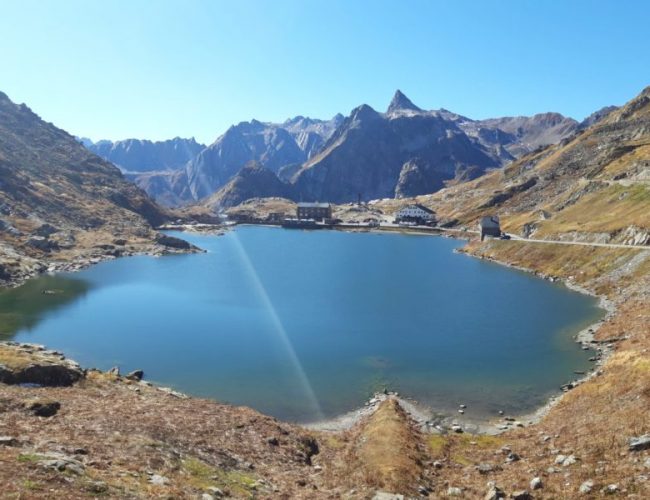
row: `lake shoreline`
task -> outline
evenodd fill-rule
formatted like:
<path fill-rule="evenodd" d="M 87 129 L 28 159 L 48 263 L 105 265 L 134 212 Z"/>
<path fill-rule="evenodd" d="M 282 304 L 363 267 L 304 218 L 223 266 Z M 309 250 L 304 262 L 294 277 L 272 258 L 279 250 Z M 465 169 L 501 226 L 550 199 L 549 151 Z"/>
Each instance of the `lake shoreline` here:
<path fill-rule="evenodd" d="M 204 252 L 198 248 L 180 249 L 157 244 L 149 244 L 140 249 L 131 250 L 127 250 L 118 256 L 108 253 L 85 255 L 79 255 L 76 259 L 67 261 L 59 260 L 42 259 L 37 261 L 40 266 L 18 276 L 12 276 L 10 280 L 0 285 L 0 290 L 16 288 L 24 284 L 30 280 L 45 275 L 53 275 L 59 273 L 72 273 L 82 271 L 91 267 L 97 264 L 118 259 L 141 256 L 148 256 L 156 258 L 164 256 Z"/>
<path fill-rule="evenodd" d="M 462 414 L 456 416 L 441 412 L 435 408 L 406 398 L 391 394 L 423 429 L 433 433 L 451 432 L 453 427 L 459 426 L 469 433 L 486 434 L 499 434 L 526 421 L 526 425 L 537 423 L 554 406 L 560 401 L 564 393 L 559 393 L 551 396 L 545 404 L 531 412 L 508 417 L 506 423 L 496 421 L 492 418 L 471 418 Z M 379 402 L 383 401 L 382 395 L 377 394 L 370 400 L 377 399 L 375 403 L 366 403 L 361 407 L 331 418 L 316 422 L 296 424 L 308 429 L 330 431 L 338 431 L 348 429 L 374 412 Z M 599 306 L 607 312 L 604 318 L 576 333 L 574 337 L 582 346 L 593 348 L 595 343 L 594 335 L 603 322 L 614 314 L 616 309 L 611 301 L 565 280 L 560 280 L 567 288 L 599 299 Z M 47 274 L 81 271 L 95 264 L 117 258 L 110 255 L 99 257 L 86 258 L 78 262 L 64 262 L 51 264 L 46 271 Z M 427 236 L 441 236 L 467 242 L 467 239 L 452 236 L 447 233 L 422 231 L 408 228 L 392 228 L 385 230 L 374 228 L 356 230 L 352 228 L 339 228 L 344 232 L 370 232 L 378 234 L 409 234 Z M 575 386 L 598 374 L 598 369 L 614 351 L 611 347 L 599 346 L 600 355 L 598 360 L 588 372 L 569 383 Z M 486 260 L 545 279 L 556 281 L 526 268 L 472 254 L 463 248 L 454 251 L 469 256 Z M 205 225 L 199 229 L 174 227 L 173 230 L 193 232 L 209 235 L 221 235 L 225 230 L 232 229 L 219 226 Z M 161 253 L 157 248 L 131 253 L 125 256 L 149 255 L 156 258 L 174 252 Z"/>
<path fill-rule="evenodd" d="M 412 419 L 420 425 L 422 429 L 432 433 L 453 432 L 453 426 L 459 426 L 464 430 L 473 434 L 488 435 L 496 435 L 518 427 L 533 425 L 539 423 L 570 389 L 587 381 L 601 373 L 600 367 L 605 364 L 614 351 L 613 345 L 609 342 L 602 343 L 595 340 L 595 336 L 600 327 L 617 313 L 617 308 L 613 301 L 586 288 L 578 285 L 568 280 L 544 275 L 529 268 L 467 252 L 467 246 L 454 250 L 454 252 L 533 275 L 537 278 L 559 283 L 571 290 L 598 299 L 598 306 L 606 312 L 601 319 L 585 327 L 571 336 L 583 348 L 594 349 L 599 353 L 591 369 L 566 384 L 571 386 L 550 396 L 545 403 L 533 411 L 512 415 L 504 415 L 500 421 L 494 418 L 469 418 L 462 414 L 455 416 L 442 414 L 433 407 L 391 394 L 396 398 Z M 380 405 L 371 403 L 375 399 L 381 398 L 381 394 L 376 394 L 361 407 L 338 416 L 307 424 L 300 424 L 309 429 L 333 432 L 348 430 L 372 414 Z M 372 232 L 378 234 L 394 233 L 401 234 L 412 234 L 426 236 L 440 236 L 469 242 L 469 234 L 465 232 L 466 238 L 456 237 L 447 233 L 412 230 L 408 228 L 392 228 L 386 231 L 380 228 L 362 229 L 358 231 L 350 228 L 339 228 L 345 232 Z"/>

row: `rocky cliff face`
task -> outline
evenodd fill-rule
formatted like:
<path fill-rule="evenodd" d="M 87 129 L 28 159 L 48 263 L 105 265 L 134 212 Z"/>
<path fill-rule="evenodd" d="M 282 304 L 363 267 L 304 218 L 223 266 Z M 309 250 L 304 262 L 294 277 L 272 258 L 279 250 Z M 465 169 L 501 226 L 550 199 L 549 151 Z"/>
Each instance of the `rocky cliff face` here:
<path fill-rule="evenodd" d="M 86 139 L 81 139 L 82 143 L 92 152 L 117 166 L 125 172 L 133 173 L 176 170 L 184 167 L 186 163 L 195 157 L 205 146 L 197 142 L 193 138 L 187 139 L 177 137 L 170 140 L 153 142 L 148 140 L 130 139 L 114 142 L 104 140 L 94 143 Z"/>
<path fill-rule="evenodd" d="M 409 111 L 418 113 L 424 111 L 418 107 L 405 95 L 398 89 L 395 93 L 387 109 L 386 113 L 388 114 L 408 112 Z"/>
<path fill-rule="evenodd" d="M 437 169 L 430 163 L 419 158 L 416 158 L 405 162 L 401 169 L 397 184 L 395 188 L 395 198 L 402 198 L 435 192 L 443 188 L 444 184 Z"/>
<path fill-rule="evenodd" d="M 71 135 L 49 123 L 43 121 L 25 105 L 13 104 L 5 94 L 0 93 L 0 281 L 9 281 L 22 269 L 21 262 L 39 265 L 40 260 L 65 259 L 76 252 L 111 244 L 112 240 L 152 242 L 156 239 L 150 226 L 160 224 L 168 217 L 144 192 L 125 179 L 116 167 L 88 151 Z"/>

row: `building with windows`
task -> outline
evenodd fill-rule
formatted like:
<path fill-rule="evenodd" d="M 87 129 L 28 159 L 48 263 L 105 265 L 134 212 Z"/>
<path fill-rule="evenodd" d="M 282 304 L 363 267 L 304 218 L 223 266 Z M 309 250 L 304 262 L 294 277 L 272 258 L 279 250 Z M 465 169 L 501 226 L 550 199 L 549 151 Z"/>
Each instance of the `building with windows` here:
<path fill-rule="evenodd" d="M 418 224 L 428 224 L 435 221 L 435 212 L 420 204 L 412 204 L 414 205 L 409 205 L 399 210 L 395 215 L 395 219 L 397 223 L 404 222 L 410 222 Z"/>
<path fill-rule="evenodd" d="M 313 220 L 331 219 L 332 215 L 332 208 L 330 203 L 306 203 L 302 202 L 297 204 L 296 213 L 298 219 L 315 219 Z"/>

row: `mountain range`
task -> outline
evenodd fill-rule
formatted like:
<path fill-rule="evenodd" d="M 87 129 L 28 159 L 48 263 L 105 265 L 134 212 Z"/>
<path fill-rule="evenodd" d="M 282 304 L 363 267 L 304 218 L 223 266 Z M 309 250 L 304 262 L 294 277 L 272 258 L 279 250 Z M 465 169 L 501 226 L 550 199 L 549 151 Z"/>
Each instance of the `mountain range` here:
<path fill-rule="evenodd" d="M 225 194 L 210 196 L 222 189 L 230 191 L 234 185 L 229 183 L 249 161 L 255 161 L 275 175 L 280 182 L 271 181 L 277 192 L 298 200 L 325 200 L 335 202 L 388 197 L 402 197 L 435 192 L 448 184 L 470 180 L 493 168 L 498 168 L 537 148 L 559 142 L 580 130 L 581 123 L 557 113 L 546 113 L 528 117 L 510 117 L 482 120 L 473 120 L 444 109 L 429 111 L 419 108 L 398 89 L 384 114 L 366 105 L 357 106 L 346 118 L 339 114 L 326 121 L 299 116 L 279 124 L 253 120 L 232 126 L 212 144 L 204 148 L 181 165 L 182 158 L 151 162 L 148 158 L 166 158 L 166 143 L 141 142 L 159 153 L 140 154 L 143 147 L 133 140 L 106 144 L 102 141 L 87 147 L 127 170 L 126 176 L 160 202 L 170 207 L 207 201 L 213 207 L 215 199 L 223 200 L 224 206 L 240 197 Z M 236 184 L 238 193 L 256 193 L 254 185 L 245 187 L 247 182 L 259 185 L 259 179 L 248 170 Z M 194 142 L 178 148 L 180 139 L 175 139 L 178 149 L 191 153 L 201 146 Z"/>
<path fill-rule="evenodd" d="M 148 140 L 128 139 L 114 142 L 106 140 L 102 140 L 95 143 L 86 138 L 81 138 L 80 142 L 94 153 L 117 166 L 125 173 L 134 173 L 177 170 L 181 168 L 204 149 L 205 145 L 196 142 L 194 138 L 186 139 L 177 137 L 170 140 L 154 142 Z"/>
<path fill-rule="evenodd" d="M 274 196 L 281 196 L 289 190 L 290 198 L 297 200 L 343 202 L 381 198 L 406 197 L 435 192 L 447 185 L 473 179 L 492 169 L 501 167 L 521 155 L 540 147 L 560 141 L 574 134 L 579 129 L 579 122 L 556 113 L 549 113 L 526 117 L 515 117 L 478 121 L 444 110 L 426 111 L 416 106 L 398 89 L 385 113 L 378 112 L 367 105 L 358 106 L 346 117 L 316 155 L 294 168 L 291 176 L 281 176 L 285 184 Z M 230 206 L 225 202 L 239 197 L 219 192 L 208 200 L 209 207 L 216 208 L 215 200 L 222 200 L 221 208 Z M 246 181 L 257 184 L 258 180 L 250 175 L 237 184 L 239 193 L 255 193 L 254 187 L 244 187 Z M 221 190 L 229 191 L 232 186 L 224 186 Z"/>

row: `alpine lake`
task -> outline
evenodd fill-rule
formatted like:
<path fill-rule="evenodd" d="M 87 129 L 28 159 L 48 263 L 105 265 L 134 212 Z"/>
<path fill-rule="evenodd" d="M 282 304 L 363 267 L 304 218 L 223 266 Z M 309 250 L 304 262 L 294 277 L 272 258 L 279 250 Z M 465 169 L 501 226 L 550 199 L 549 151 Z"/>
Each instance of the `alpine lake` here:
<path fill-rule="evenodd" d="M 389 389 L 441 412 L 454 412 L 460 403 L 467 405 L 467 415 L 489 419 L 500 411 L 521 415 L 542 405 L 579 371 L 590 370 L 592 352 L 584 351 L 572 338 L 575 333 L 604 317 L 594 298 L 516 270 L 453 252 L 465 242 L 447 238 L 404 234 L 352 233 L 330 230 L 306 231 L 241 225 L 221 236 L 171 232 L 208 252 L 155 258 L 144 256 L 107 261 L 80 272 L 34 278 L 18 288 L 0 290 L 0 339 L 44 344 L 87 366 L 106 370 L 117 365 L 123 373 L 143 368 L 147 380 L 193 395 L 251 407 L 284 420 L 304 423 L 327 419 L 360 407 L 374 392 Z"/>

